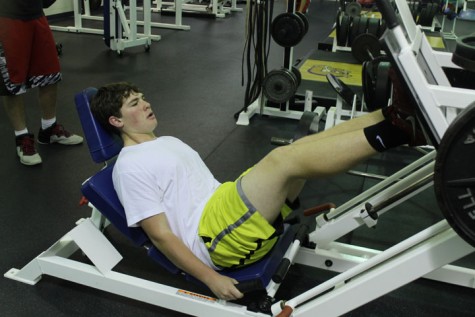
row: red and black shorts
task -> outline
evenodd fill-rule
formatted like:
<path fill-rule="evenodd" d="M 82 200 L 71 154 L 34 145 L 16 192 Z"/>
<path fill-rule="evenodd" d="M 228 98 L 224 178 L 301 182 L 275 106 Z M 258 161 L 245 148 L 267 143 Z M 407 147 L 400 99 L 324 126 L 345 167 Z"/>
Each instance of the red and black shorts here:
<path fill-rule="evenodd" d="M 31 88 L 42 87 L 59 82 L 62 76 L 60 70 L 59 58 L 57 54 L 56 45 L 51 31 L 45 16 L 31 20 L 19 20 L 0 17 L 0 95 L 18 95 L 24 93 Z"/>

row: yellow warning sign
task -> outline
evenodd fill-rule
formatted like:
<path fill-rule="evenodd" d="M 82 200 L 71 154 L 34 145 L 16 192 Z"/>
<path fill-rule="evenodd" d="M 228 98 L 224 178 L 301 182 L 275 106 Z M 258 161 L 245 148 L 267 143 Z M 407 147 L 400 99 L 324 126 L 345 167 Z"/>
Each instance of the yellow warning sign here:
<path fill-rule="evenodd" d="M 362 70 L 362 65 L 358 64 L 347 63 L 327 61 L 318 60 L 314 60 L 308 59 L 299 69 L 302 75 L 303 80 L 327 82 L 326 75 L 328 74 L 332 74 L 346 84 L 352 86 L 361 86 L 362 84 L 361 74 Z"/>

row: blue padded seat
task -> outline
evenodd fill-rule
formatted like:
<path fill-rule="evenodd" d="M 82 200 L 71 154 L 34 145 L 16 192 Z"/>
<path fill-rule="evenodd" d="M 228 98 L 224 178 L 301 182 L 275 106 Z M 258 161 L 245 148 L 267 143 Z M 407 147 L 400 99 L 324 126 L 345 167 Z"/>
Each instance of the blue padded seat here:
<path fill-rule="evenodd" d="M 124 210 L 113 187 L 112 177 L 113 163 L 109 163 L 102 169 L 83 183 L 81 190 L 85 198 L 103 214 L 118 230 L 132 241 L 136 246 L 147 246 L 148 255 L 169 271 L 175 274 L 182 272 L 156 248 L 155 248 L 141 227 L 128 227 Z M 75 96 L 76 107 L 78 112 L 90 153 L 94 161 L 98 163 L 106 163 L 115 157 L 123 146 L 120 138 L 102 128 L 92 115 L 89 106 L 90 100 L 98 90 L 94 88 L 87 88 Z M 220 273 L 234 278 L 241 283 L 250 282 L 262 289 L 269 283 L 271 279 L 293 238 L 293 230 L 287 229 L 281 236 L 275 247 L 261 260 L 245 267 L 220 271 Z M 198 281 L 191 276 L 186 275 L 188 280 Z"/>

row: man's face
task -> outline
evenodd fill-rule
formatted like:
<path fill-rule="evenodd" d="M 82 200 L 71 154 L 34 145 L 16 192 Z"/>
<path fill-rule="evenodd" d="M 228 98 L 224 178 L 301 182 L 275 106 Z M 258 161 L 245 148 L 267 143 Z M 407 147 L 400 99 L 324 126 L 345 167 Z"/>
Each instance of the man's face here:
<path fill-rule="evenodd" d="M 153 132 L 157 125 L 157 121 L 149 103 L 145 100 L 142 93 L 131 92 L 129 96 L 123 100 L 121 111 L 122 117 L 120 120 L 122 123 L 122 129 L 124 133 L 133 134 L 148 134 Z"/>

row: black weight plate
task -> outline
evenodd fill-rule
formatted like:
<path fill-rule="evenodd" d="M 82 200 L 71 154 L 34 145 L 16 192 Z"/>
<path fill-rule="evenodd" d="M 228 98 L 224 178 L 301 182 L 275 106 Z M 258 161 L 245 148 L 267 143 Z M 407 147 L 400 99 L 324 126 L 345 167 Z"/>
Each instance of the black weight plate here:
<path fill-rule="evenodd" d="M 304 34 L 306 34 L 308 32 L 309 28 L 309 22 L 307 16 L 303 13 L 299 11 L 296 11 L 295 14 L 299 17 L 300 17 L 303 23 L 304 27 Z"/>
<path fill-rule="evenodd" d="M 355 58 L 357 60 L 362 63 L 367 60 L 370 60 L 379 56 L 381 56 L 381 46 L 377 37 L 373 35 L 368 33 L 358 35 L 354 40 L 352 44 L 352 54 Z"/>
<path fill-rule="evenodd" d="M 390 62 L 384 61 L 378 61 L 376 68 L 375 86 L 374 97 L 374 109 L 378 109 L 381 108 L 386 107 L 390 96 L 391 88 L 391 82 L 389 79 L 389 70 L 391 66 Z"/>
<path fill-rule="evenodd" d="M 440 143 L 437 153 L 434 172 L 434 186 L 437 200 L 444 216 L 452 227 L 462 238 L 473 246 L 475 246 L 475 137 L 474 129 L 475 125 L 475 102 L 466 108 L 455 118 L 446 131 Z"/>
<path fill-rule="evenodd" d="M 344 14 L 341 18 L 340 29 L 340 36 L 341 37 L 337 38 L 337 45 L 342 47 L 347 45 L 349 32 L 351 20 L 349 16 L 345 15 Z"/>
<path fill-rule="evenodd" d="M 430 12 L 430 24 L 431 26 L 433 22 L 433 18 L 434 19 L 436 14 L 437 14 L 439 7 L 437 3 L 433 2 L 430 4 L 432 4 L 432 8 Z"/>
<path fill-rule="evenodd" d="M 345 12 L 348 16 L 352 17 L 356 17 L 360 15 L 361 11 L 361 5 L 357 2 L 356 1 L 352 2 L 346 3 L 345 8 Z"/>
<path fill-rule="evenodd" d="M 292 47 L 298 44 L 301 40 L 305 34 L 304 29 L 304 23 L 301 18 L 296 15 L 292 13 L 283 13 L 275 17 L 271 25 L 271 33 L 272 37 L 277 44 L 283 47 Z"/>
<path fill-rule="evenodd" d="M 352 46 L 352 44 L 355 38 L 358 36 L 359 26 L 360 17 L 358 16 L 356 17 L 351 17 L 351 21 L 350 26 L 348 40 L 348 46 Z"/>
<path fill-rule="evenodd" d="M 293 66 L 292 66 L 291 70 L 293 74 L 294 74 L 296 79 L 297 87 L 300 85 L 302 77 L 301 74 L 300 70 L 297 67 Z"/>
<path fill-rule="evenodd" d="M 412 17 L 413 17 L 414 22 L 417 22 L 417 19 L 419 7 L 419 2 L 413 1 L 412 2 L 408 2 L 408 3 Z"/>
<path fill-rule="evenodd" d="M 99 8 L 100 8 L 102 0 L 89 0 L 90 10 L 95 10 Z"/>
<path fill-rule="evenodd" d="M 368 28 L 368 18 L 363 16 L 361 16 L 358 25 L 358 35 L 361 34 L 366 33 Z"/>
<path fill-rule="evenodd" d="M 375 35 L 377 38 L 379 34 L 380 23 L 380 19 L 376 18 L 369 18 L 368 21 L 368 28 L 367 33 Z"/>
<path fill-rule="evenodd" d="M 475 71 L 475 35 L 467 35 L 469 36 L 464 36 L 457 38 L 456 47 L 452 56 L 452 61 L 457 65 L 467 70 L 471 71 Z"/>
<path fill-rule="evenodd" d="M 335 21 L 336 35 L 336 40 L 338 46 L 339 44 L 339 40 L 341 37 L 341 18 L 342 12 L 338 10 Z"/>
<path fill-rule="evenodd" d="M 423 7 L 425 8 L 422 8 L 419 14 L 419 19 L 418 17 L 417 24 L 418 24 L 422 26 L 425 26 L 428 19 L 429 12 L 427 7 Z"/>
<path fill-rule="evenodd" d="M 269 101 L 276 103 L 284 103 L 291 99 L 294 96 L 297 89 L 297 80 L 295 76 L 292 72 L 287 69 L 282 69 L 278 70 L 274 70 L 268 73 L 265 77 L 262 86 L 263 92 Z"/>

